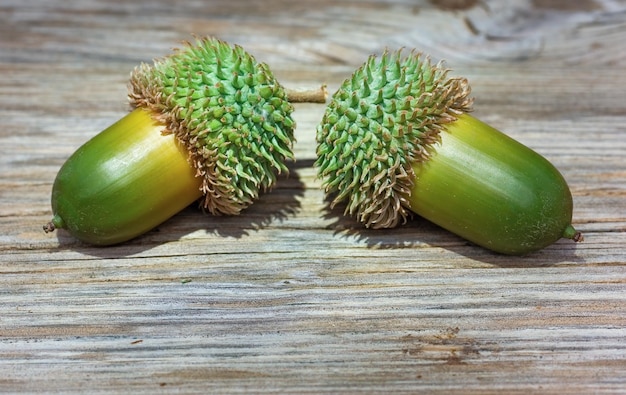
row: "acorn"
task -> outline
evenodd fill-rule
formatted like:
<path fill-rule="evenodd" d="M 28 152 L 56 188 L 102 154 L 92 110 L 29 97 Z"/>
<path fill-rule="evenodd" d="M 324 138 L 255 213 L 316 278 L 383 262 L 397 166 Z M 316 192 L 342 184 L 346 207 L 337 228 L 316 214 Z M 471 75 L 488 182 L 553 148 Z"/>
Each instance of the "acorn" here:
<path fill-rule="evenodd" d="M 215 215 L 236 215 L 253 203 L 260 193 L 272 187 L 276 181 L 276 175 L 288 171 L 285 161 L 293 158 L 292 149 L 295 123 L 291 116 L 294 109 L 284 88 L 278 83 L 267 65 L 258 62 L 240 46 L 233 46 L 214 38 L 197 39 L 151 65 L 141 64 L 130 75 L 129 98 L 134 110 L 80 147 L 62 166 L 54 182 L 51 199 L 53 219 L 43 227 L 47 233 L 61 227 L 82 241 L 97 245 L 111 245 L 131 239 L 152 229 L 195 201 L 200 200 L 203 209 Z"/>
<path fill-rule="evenodd" d="M 414 213 L 480 246 L 502 254 L 523 255 L 543 248 L 563 237 L 582 242 L 582 235 L 571 225 L 573 205 L 570 191 L 564 178 L 550 162 L 534 151 L 470 115 L 472 101 L 468 79 L 450 76 L 443 63 L 433 64 L 428 57 L 416 52 L 404 56 L 398 51 L 393 53 L 385 52 L 380 58 L 372 56 L 344 82 L 333 96 L 317 129 L 317 159 L 315 163 L 326 193 L 333 197 L 331 208 L 340 202 L 346 202 L 345 214 L 353 215 L 368 228 L 393 228 Z"/>

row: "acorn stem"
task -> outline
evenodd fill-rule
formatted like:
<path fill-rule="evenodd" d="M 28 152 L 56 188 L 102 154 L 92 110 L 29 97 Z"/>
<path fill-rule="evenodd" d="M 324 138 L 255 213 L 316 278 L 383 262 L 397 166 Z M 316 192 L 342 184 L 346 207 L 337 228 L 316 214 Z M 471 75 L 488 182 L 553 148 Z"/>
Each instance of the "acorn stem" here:
<path fill-rule="evenodd" d="M 287 96 L 289 101 L 293 103 L 325 103 L 327 99 L 328 94 L 326 85 L 324 84 L 317 89 L 286 89 Z"/>

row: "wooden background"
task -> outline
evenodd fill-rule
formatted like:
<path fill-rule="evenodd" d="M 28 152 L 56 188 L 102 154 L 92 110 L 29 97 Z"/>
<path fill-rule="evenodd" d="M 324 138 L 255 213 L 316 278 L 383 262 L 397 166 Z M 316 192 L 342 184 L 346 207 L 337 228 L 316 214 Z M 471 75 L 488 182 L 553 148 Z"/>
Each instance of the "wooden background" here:
<path fill-rule="evenodd" d="M 625 393 L 626 379 L 626 2 L 617 0 L 411 1 L 316 1 L 2 0 L 0 11 L 0 392 L 124 393 L 214 392 L 289 393 L 439 392 L 452 393 Z M 465 75 L 473 85 L 475 115 L 543 154 L 559 168 L 570 185 L 574 199 L 574 225 L 585 233 L 585 243 L 559 242 L 538 253 L 519 258 L 492 254 L 417 218 L 397 230 L 369 231 L 327 206 L 314 170 L 315 130 L 325 107 L 320 104 L 296 104 L 297 161 L 290 164 L 291 173 L 239 218 L 208 218 L 192 206 L 147 235 L 117 247 L 95 248 L 75 241 L 65 233 L 43 234 L 41 226 L 50 219 L 49 193 L 58 168 L 79 145 L 127 113 L 126 81 L 133 66 L 167 54 L 193 35 L 213 35 L 240 45 L 271 66 L 279 80 L 288 87 L 314 87 L 326 82 L 331 93 L 371 54 L 401 47 L 416 48 L 438 60 L 445 58 L 454 75 Z"/>

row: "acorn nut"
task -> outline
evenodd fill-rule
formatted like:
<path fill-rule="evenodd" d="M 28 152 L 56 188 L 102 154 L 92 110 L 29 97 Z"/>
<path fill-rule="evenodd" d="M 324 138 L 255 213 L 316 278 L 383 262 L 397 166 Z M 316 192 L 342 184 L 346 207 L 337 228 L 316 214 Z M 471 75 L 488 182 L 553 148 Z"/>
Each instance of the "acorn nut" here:
<path fill-rule="evenodd" d="M 200 198 L 202 207 L 213 214 L 236 215 L 253 203 L 261 191 L 271 188 L 275 182 L 277 173 L 287 172 L 286 159 L 293 159 L 292 148 L 295 124 L 291 116 L 293 108 L 284 89 L 276 80 L 266 64 L 258 62 L 240 46 L 233 46 L 214 38 L 205 38 L 189 44 L 151 65 L 143 64 L 132 71 L 129 86 L 129 98 L 134 110 L 80 147 L 62 166 L 54 182 L 51 200 L 54 218 L 43 227 L 46 233 L 60 227 L 82 241 L 98 245 L 111 245 L 131 239 L 152 229 Z"/>
<path fill-rule="evenodd" d="M 564 179 L 554 166 L 539 154 L 468 114 L 471 109 L 470 86 L 465 78 L 448 78 L 448 72 L 441 63 L 433 65 L 428 58 L 414 51 L 405 57 L 399 51 L 392 53 L 386 52 L 379 58 L 372 56 L 344 82 L 333 96 L 317 129 L 317 156 L 316 165 L 326 193 L 333 196 L 331 207 L 340 202 L 346 202 L 345 214 L 355 215 L 367 228 L 393 228 L 412 212 L 480 246 L 504 254 L 523 255 L 543 248 L 564 237 L 580 242 L 583 236 L 571 226 L 573 205 L 570 191 Z"/>

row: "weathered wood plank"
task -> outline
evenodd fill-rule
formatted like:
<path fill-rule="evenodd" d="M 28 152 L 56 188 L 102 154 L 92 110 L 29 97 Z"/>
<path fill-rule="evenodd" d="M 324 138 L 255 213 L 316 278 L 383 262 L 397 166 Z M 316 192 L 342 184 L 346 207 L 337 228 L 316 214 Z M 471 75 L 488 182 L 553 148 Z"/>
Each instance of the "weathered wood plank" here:
<path fill-rule="evenodd" d="M 215 1 L 207 2 L 60 0 L 32 1 L 5 0 L 0 7 L 0 258 L 0 393 L 152 393 L 159 392 L 418 393 L 621 393 L 626 385 L 626 105 L 624 99 L 626 52 L 626 6 L 617 1 L 392 1 L 370 2 Z M 401 47 L 414 48 L 446 61 L 453 74 L 467 76 L 473 87 L 476 115 L 544 155 L 564 174 L 574 194 L 574 224 L 585 233 L 585 243 L 575 245 L 564 240 L 526 257 L 508 257 L 487 252 L 417 218 L 392 231 L 365 230 L 343 214 L 343 207 L 329 209 L 315 172 L 315 129 L 324 111 L 323 104 L 296 104 L 296 160 L 275 187 L 239 217 L 210 217 L 191 206 L 150 233 L 119 246 L 98 249 L 76 241 L 66 234 L 45 235 L 40 228 L 50 217 L 49 194 L 57 170 L 76 147 L 127 113 L 126 80 L 133 66 L 167 54 L 192 34 L 216 36 L 240 44 L 270 65 L 284 86 L 316 87 L 325 82 L 332 93 L 369 55 Z"/>

